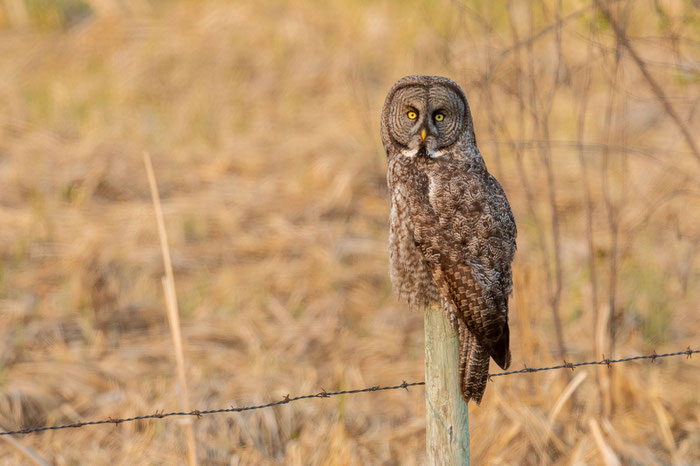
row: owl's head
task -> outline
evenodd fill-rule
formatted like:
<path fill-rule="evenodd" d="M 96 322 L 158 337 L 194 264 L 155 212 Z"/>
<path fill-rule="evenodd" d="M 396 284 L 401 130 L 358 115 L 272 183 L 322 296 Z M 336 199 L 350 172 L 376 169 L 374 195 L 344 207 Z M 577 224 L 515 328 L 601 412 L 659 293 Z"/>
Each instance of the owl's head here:
<path fill-rule="evenodd" d="M 382 116 L 382 137 L 385 148 L 389 155 L 391 146 L 399 153 L 409 157 L 423 155 L 433 158 L 438 158 L 457 143 L 465 138 L 470 142 L 475 141 L 469 107 L 464 92 L 455 82 L 445 77 L 416 75 L 402 78 L 390 90 L 385 101 Z"/>

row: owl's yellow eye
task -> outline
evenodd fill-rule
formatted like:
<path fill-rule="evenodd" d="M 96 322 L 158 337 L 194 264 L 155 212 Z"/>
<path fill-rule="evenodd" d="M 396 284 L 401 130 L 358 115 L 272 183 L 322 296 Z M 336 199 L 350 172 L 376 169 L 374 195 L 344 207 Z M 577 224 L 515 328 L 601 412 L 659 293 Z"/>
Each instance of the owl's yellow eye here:
<path fill-rule="evenodd" d="M 444 117 L 444 114 L 440 113 L 436 113 L 434 116 L 435 121 L 439 122 L 443 121 Z"/>
<path fill-rule="evenodd" d="M 416 119 L 418 115 L 417 112 L 413 111 L 409 111 L 407 114 L 407 117 L 412 120 L 414 120 Z"/>

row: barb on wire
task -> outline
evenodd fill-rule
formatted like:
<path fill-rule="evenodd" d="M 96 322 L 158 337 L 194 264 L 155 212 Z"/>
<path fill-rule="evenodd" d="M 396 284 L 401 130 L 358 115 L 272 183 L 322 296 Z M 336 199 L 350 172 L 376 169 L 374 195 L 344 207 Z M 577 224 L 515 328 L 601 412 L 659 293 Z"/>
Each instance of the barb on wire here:
<path fill-rule="evenodd" d="M 408 382 L 404 380 L 401 384 L 390 386 L 374 386 L 361 389 L 346 390 L 329 392 L 322 388 L 320 393 L 291 397 L 287 394 L 281 400 L 259 405 L 206 410 L 194 410 L 187 412 L 170 412 L 156 411 L 150 414 L 127 418 L 115 419 L 111 417 L 104 420 L 81 422 L 71 424 L 52 426 L 46 426 L 9 431 L 0 431 L 0 435 L 12 435 L 27 434 L 51 430 L 57 430 L 104 424 L 113 424 L 117 427 L 120 423 L 151 419 L 160 419 L 175 416 L 195 416 L 199 418 L 205 415 L 233 412 L 249 411 L 273 407 L 304 399 L 321 398 L 326 398 L 334 396 L 401 389 L 408 390 L 408 387 L 425 385 L 425 382 Z M 685 355 L 689 359 L 693 354 L 700 353 L 700 350 L 692 350 L 689 345 L 686 350 L 675 352 L 659 354 L 655 352 L 651 354 L 617 359 L 606 359 L 604 354 L 602 360 L 573 363 L 565 362 L 560 365 L 536 368 L 525 368 L 518 370 L 489 374 L 489 378 L 526 373 L 530 373 L 562 369 L 569 369 L 573 370 L 577 367 L 593 365 L 605 365 L 609 367 L 613 364 L 648 359 L 652 361 L 662 358 Z"/>

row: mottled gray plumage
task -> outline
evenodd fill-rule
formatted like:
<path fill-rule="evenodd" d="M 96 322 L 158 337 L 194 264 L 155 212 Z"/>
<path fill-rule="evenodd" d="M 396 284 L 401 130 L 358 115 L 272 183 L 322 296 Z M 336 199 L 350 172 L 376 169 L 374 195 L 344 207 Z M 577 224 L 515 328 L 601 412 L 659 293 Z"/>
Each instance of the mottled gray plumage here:
<path fill-rule="evenodd" d="M 390 240 L 391 279 L 397 293 L 412 305 L 440 302 L 459 334 L 461 350 L 459 370 L 463 397 L 480 403 L 487 382 L 490 356 L 505 370 L 510 363 L 508 315 L 508 298 L 512 289 L 511 263 L 516 249 L 516 226 L 508 201 L 499 183 L 488 172 L 477 146 L 468 102 L 460 87 L 446 77 L 408 76 L 398 81 L 387 94 L 382 114 L 381 133 L 388 160 L 388 184 L 391 195 Z"/>

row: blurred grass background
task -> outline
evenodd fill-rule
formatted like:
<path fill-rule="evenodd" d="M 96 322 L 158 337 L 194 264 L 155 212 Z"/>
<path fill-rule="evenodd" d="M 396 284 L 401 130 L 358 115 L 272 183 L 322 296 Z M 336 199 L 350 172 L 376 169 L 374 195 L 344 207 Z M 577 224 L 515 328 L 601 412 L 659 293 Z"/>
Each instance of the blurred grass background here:
<path fill-rule="evenodd" d="M 501 181 L 513 206 L 519 230 L 511 321 L 514 368 L 587 360 L 698 346 L 700 286 L 700 159 L 681 134 L 683 125 L 697 139 L 700 74 L 700 23 L 697 1 L 625 0 L 607 4 L 611 17 L 589 2 L 543 0 L 530 2 L 241 0 L 1 0 L 0 15 L 0 427 L 8 429 L 150 413 L 179 407 L 174 360 L 161 286 L 162 261 L 141 153 L 151 152 L 164 208 L 179 298 L 191 406 L 204 409 L 265 402 L 291 395 L 423 380 L 422 314 L 409 311 L 392 293 L 387 271 L 388 197 L 378 120 L 386 91 L 401 76 L 417 73 L 447 75 L 462 85 L 470 101 L 479 145 L 491 172 Z M 477 464 L 689 464 L 700 463 L 700 370 L 696 362 L 676 358 L 662 362 L 505 377 L 491 382 L 481 407 L 471 407 L 472 461 Z M 421 388 L 302 402 L 257 412 L 205 417 L 193 423 L 201 464 L 422 464 L 424 460 L 424 394 Z M 182 424 L 172 419 L 37 434 L 16 439 L 53 464 L 176 464 L 186 461 Z M 625 45 L 615 37 L 612 17 L 681 122 L 674 121 Z M 19 450 L 0 440 L 0 464 L 30 461 Z"/>

